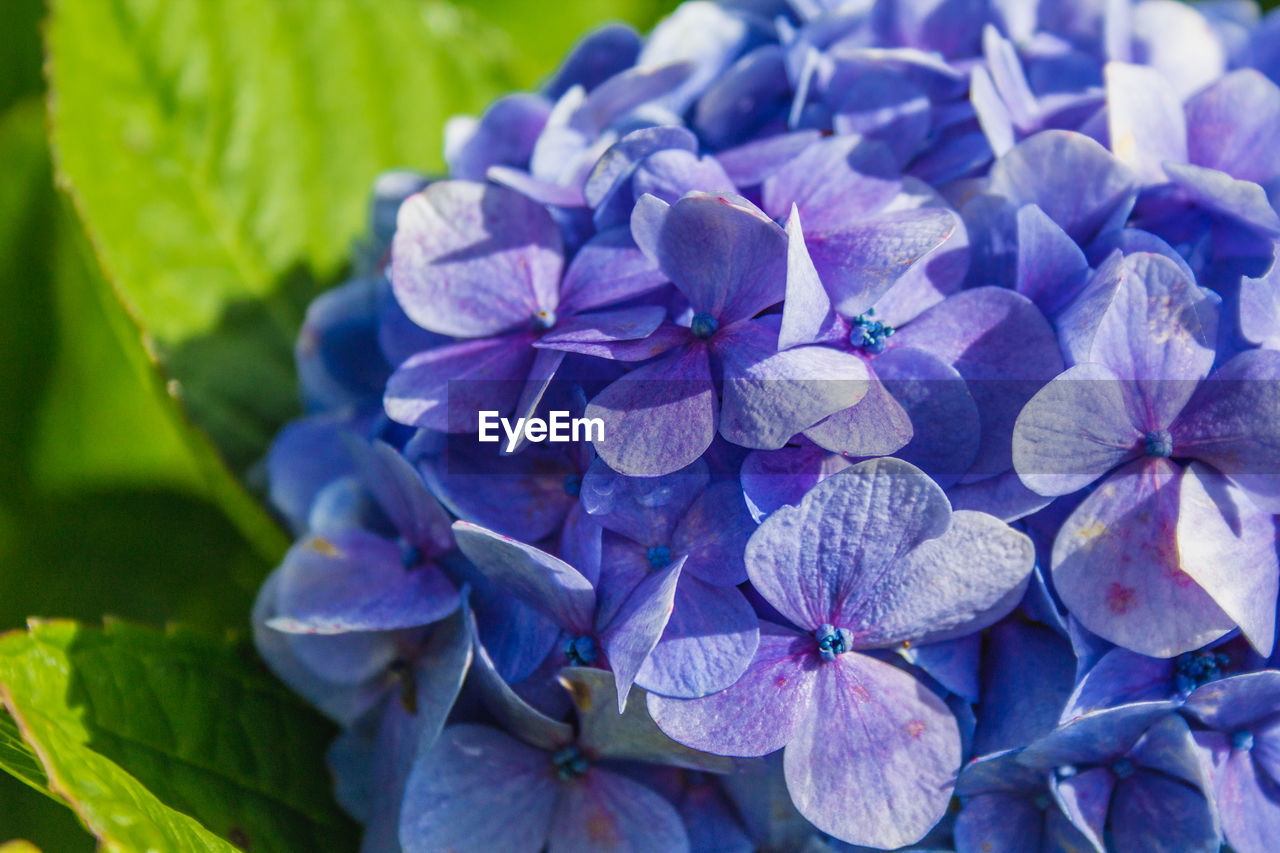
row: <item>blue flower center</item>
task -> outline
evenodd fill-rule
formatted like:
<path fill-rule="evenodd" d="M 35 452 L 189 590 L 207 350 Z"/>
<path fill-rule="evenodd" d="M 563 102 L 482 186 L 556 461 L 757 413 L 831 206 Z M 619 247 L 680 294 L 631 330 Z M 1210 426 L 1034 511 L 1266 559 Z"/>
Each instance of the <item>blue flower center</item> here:
<path fill-rule="evenodd" d="M 585 635 L 566 641 L 564 651 L 571 665 L 582 666 L 589 666 L 597 659 L 597 649 L 594 640 L 589 636 Z"/>
<path fill-rule="evenodd" d="M 696 338 L 704 340 L 708 339 L 718 330 L 719 324 L 717 319 L 710 314 L 705 312 L 699 312 L 694 315 L 692 319 L 690 329 L 692 333 Z"/>
<path fill-rule="evenodd" d="M 652 569 L 660 569 L 668 566 L 671 562 L 672 556 L 669 547 L 662 545 L 648 548 L 646 554 L 649 564 Z"/>
<path fill-rule="evenodd" d="M 878 354 L 884 351 L 888 338 L 894 334 L 895 328 L 874 319 L 874 308 L 866 313 L 853 318 L 849 339 L 851 345 L 871 354 Z"/>
<path fill-rule="evenodd" d="M 565 476 L 563 483 L 564 492 L 568 495 L 575 498 L 580 495 L 583 477 L 578 473 L 573 473 Z"/>
<path fill-rule="evenodd" d="M 814 636 L 817 641 L 819 653 L 822 659 L 829 662 L 835 660 L 836 656 L 851 651 L 853 637 L 851 632 L 843 628 L 838 629 L 829 624 L 824 624 L 814 632 Z"/>
<path fill-rule="evenodd" d="M 1177 689 L 1181 694 L 1186 694 L 1203 685 L 1219 679 L 1224 675 L 1223 669 L 1230 663 L 1227 655 L 1203 650 L 1181 654 L 1175 660 L 1175 670 L 1174 681 Z"/>
<path fill-rule="evenodd" d="M 1233 750 L 1240 751 L 1247 751 L 1252 749 L 1254 745 L 1254 736 L 1252 732 L 1246 729 L 1242 729 L 1232 733 L 1230 737 Z"/>
<path fill-rule="evenodd" d="M 403 539 L 399 540 L 400 550 L 400 560 L 403 568 L 407 570 L 411 569 L 421 564 L 424 556 L 421 547 L 413 544 Z"/>
<path fill-rule="evenodd" d="M 1132 761 L 1126 758 L 1121 758 L 1112 763 L 1111 770 L 1117 778 L 1123 780 L 1132 776 L 1135 769 Z"/>
<path fill-rule="evenodd" d="M 548 309 L 537 311 L 531 318 L 531 323 L 534 329 L 541 331 L 546 331 L 554 327 L 557 321 L 557 316 L 554 310 Z"/>
<path fill-rule="evenodd" d="M 1173 444 L 1170 432 L 1164 429 L 1150 431 L 1145 435 L 1143 441 L 1145 454 L 1149 457 L 1167 458 L 1173 455 Z"/>
<path fill-rule="evenodd" d="M 563 781 L 570 781 L 580 778 L 586 773 L 590 766 L 589 762 L 576 745 L 569 745 L 555 752 L 552 756 L 552 763 L 555 768 L 557 777 Z"/>

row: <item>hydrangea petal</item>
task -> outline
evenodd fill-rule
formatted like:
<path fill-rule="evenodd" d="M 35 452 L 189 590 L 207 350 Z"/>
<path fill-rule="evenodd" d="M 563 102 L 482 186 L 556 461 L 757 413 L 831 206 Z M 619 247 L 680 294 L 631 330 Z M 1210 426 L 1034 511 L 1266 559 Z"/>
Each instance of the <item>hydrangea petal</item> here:
<path fill-rule="evenodd" d="M 616 853 L 689 853 L 687 833 L 676 809 L 658 794 L 639 783 L 603 768 L 592 768 L 580 783 L 564 786 L 556 803 L 554 819 L 547 847 L 548 853 L 577 853 L 588 850 Z"/>
<path fill-rule="evenodd" d="M 1107 768 L 1097 767 L 1086 770 L 1078 775 L 1058 781 L 1054 787 L 1057 802 L 1076 829 L 1082 833 L 1099 853 L 1107 849 L 1104 841 L 1106 820 L 1110 802 L 1115 786 L 1115 779 Z"/>
<path fill-rule="evenodd" d="M 1168 701 L 1155 701 L 1127 704 L 1114 709 L 1091 712 L 1066 722 L 1019 753 L 1017 760 L 1027 766 L 1043 769 L 1053 769 L 1061 766 L 1107 762 L 1126 753 L 1152 725 L 1177 709 L 1179 703 Z M 1061 779 L 1060 783 L 1071 779 Z"/>
<path fill-rule="evenodd" d="M 401 811 L 400 842 L 406 853 L 425 853 L 444 849 L 465 853 L 485 853 L 497 849 L 521 853 L 539 853 L 549 837 L 559 788 L 548 755 L 488 726 L 458 723 L 445 729 L 433 748 L 419 760 L 409 778 Z M 504 820 L 493 820 L 494 813 L 503 813 Z"/>
<path fill-rule="evenodd" d="M 430 331 L 460 337 L 477 337 L 504 332 L 524 325 L 541 310 L 555 310 L 563 260 L 561 234 L 545 208 L 518 193 L 499 186 L 463 181 L 440 181 L 407 200 L 400 209 L 394 242 L 391 281 L 398 300 L 412 320 Z"/>
<path fill-rule="evenodd" d="M 988 635 L 982 658 L 982 710 L 974 737 L 974 752 L 979 755 L 1024 746 L 1053 729 L 1073 688 L 1075 663 L 1069 642 L 1059 633 L 1047 627 L 1016 619 L 1011 619 L 996 625 Z"/>
<path fill-rule="evenodd" d="M 1216 799 L 1226 840 L 1237 853 L 1268 853 L 1280 835 L 1280 785 L 1257 764 L 1248 751 L 1230 751 L 1223 768 L 1218 769 L 1218 781 L 1216 787 Z"/>
<path fill-rule="evenodd" d="M 1242 674 L 1207 684 L 1200 687 L 1188 697 L 1185 707 L 1186 711 L 1197 720 L 1211 728 L 1229 733 L 1272 715 L 1280 704 L 1280 672 L 1264 670 L 1258 672 Z"/>
<path fill-rule="evenodd" d="M 731 482 L 720 482 L 702 492 L 681 519 L 671 538 L 672 553 L 689 555 L 684 572 L 716 586 L 735 586 L 748 579 L 742 553 L 755 527 L 749 515 L 739 485 Z"/>
<path fill-rule="evenodd" d="M 873 371 L 906 414 L 912 434 L 908 443 L 896 451 L 897 456 L 921 468 L 944 488 L 951 486 L 971 467 L 979 448 L 981 428 L 978 406 L 959 372 L 935 355 L 915 348 L 903 347 L 888 350 L 875 359 Z"/>
<path fill-rule="evenodd" d="M 1166 162 L 1163 167 L 1168 177 L 1201 206 L 1254 229 L 1262 235 L 1269 238 L 1280 236 L 1280 217 L 1270 204 L 1263 188 L 1255 183 L 1234 179 L 1227 173 L 1194 165 Z"/>
<path fill-rule="evenodd" d="M 876 456 L 892 454 L 906 446 L 913 436 L 913 424 L 910 416 L 885 385 L 873 375 L 867 385 L 865 395 L 853 405 L 829 416 L 804 431 L 805 437 L 826 450 L 851 456 Z M 874 368 L 867 367 L 868 373 L 872 373 Z"/>
<path fill-rule="evenodd" d="M 966 511 L 952 512 L 949 526 L 942 535 L 927 539 L 862 581 L 843 602 L 833 622 L 854 630 L 854 645 L 859 649 L 886 646 L 905 641 L 936 642 L 980 630 L 1006 615 L 1021 600 L 1034 562 L 1034 548 L 1028 537 L 989 515 Z"/>
<path fill-rule="evenodd" d="M 751 662 L 759 642 L 758 620 L 746 597 L 735 587 L 719 587 L 708 584 L 695 577 L 685 577 L 675 591 L 672 613 L 658 643 L 635 676 L 636 684 L 651 692 L 678 698 L 697 698 L 729 687 L 741 676 Z"/>
<path fill-rule="evenodd" d="M 361 480 L 396 527 L 409 542 L 420 547 L 431 547 L 440 553 L 452 548 L 451 520 L 442 506 L 428 491 L 422 477 L 394 448 L 382 441 L 376 439 L 372 444 L 356 441 L 348 441 L 347 448 L 355 463 Z"/>
<path fill-rule="evenodd" d="M 783 299 L 785 282 L 786 238 L 782 229 L 746 200 L 733 196 L 693 193 L 672 204 L 664 217 L 657 237 L 655 261 L 687 298 L 695 312 L 705 312 L 716 318 L 722 327 L 751 317 Z M 637 236 L 637 241 L 644 250 L 646 243 Z"/>
<path fill-rule="evenodd" d="M 583 667 L 567 667 L 561 671 L 558 680 L 571 696 L 578 716 L 578 745 L 601 759 L 651 762 L 719 773 L 730 771 L 734 765 L 731 759 L 692 750 L 673 741 L 660 731 L 649 716 L 645 701 L 632 701 L 620 715 L 615 708 L 617 690 L 614 675 L 609 671 Z"/>
<path fill-rule="evenodd" d="M 776 751 L 788 743 L 805 708 L 811 705 L 816 688 L 818 660 L 812 638 L 767 622 L 761 622 L 759 644 L 755 656 L 741 678 L 724 690 L 696 699 L 674 699 L 650 693 L 647 698 L 648 709 L 658 727 L 676 741 L 696 749 L 723 755 L 760 756 Z"/>
<path fill-rule="evenodd" d="M 1179 509 L 1180 471 L 1166 459 L 1146 459 L 1134 462 L 1108 477 L 1068 518 L 1054 542 L 1052 564 L 1054 587 L 1065 604 L 1087 629 L 1113 642 L 1149 656 L 1168 657 L 1200 647 L 1230 631 L 1234 623 L 1180 565 L 1176 534 Z M 1179 613 L 1178 620 L 1168 619 L 1168 613 Z"/>
<path fill-rule="evenodd" d="M 1168 778 L 1162 774 L 1140 770 L 1133 776 L 1117 784 L 1112 799 L 1110 811 L 1111 837 L 1115 848 L 1138 853 L 1156 853 L 1174 849 L 1188 853 L 1216 853 L 1220 848 L 1220 835 L 1213 811 L 1201 791 L 1183 782 Z"/>
<path fill-rule="evenodd" d="M 798 505 L 806 493 L 819 482 L 831 475 L 850 466 L 849 460 L 811 444 L 788 446 L 777 451 L 753 452 L 746 457 L 741 468 L 741 483 L 748 507 L 754 519 L 759 522 L 783 505 Z"/>
<path fill-rule="evenodd" d="M 1019 208 L 1016 214 L 1017 250 L 1015 289 L 1033 301 L 1047 315 L 1056 315 L 1081 288 L 1089 272 L 1089 265 L 1080 247 L 1050 218 L 1037 205 L 1029 204 Z"/>
<path fill-rule="evenodd" d="M 1147 184 L 1160 184 L 1166 181 L 1161 165 L 1164 161 L 1184 162 L 1187 158 L 1187 124 L 1181 102 L 1159 70 L 1151 67 L 1111 61 L 1105 68 L 1108 126 L 1111 150 L 1117 158 L 1131 168 Z"/>
<path fill-rule="evenodd" d="M 1116 212 L 1131 204 L 1136 191 L 1135 176 L 1128 168 L 1096 142 L 1080 133 L 1057 130 L 1048 130 L 1029 137 L 995 162 L 990 173 L 991 191 L 1004 196 L 1017 205 L 1036 204 L 1078 243 L 1084 244 L 1090 241 Z M 1054 169 L 1045 169 L 1045 163 L 1054 163 Z"/>
<path fill-rule="evenodd" d="M 950 508 L 943 491 L 916 467 L 896 459 L 879 459 L 863 462 L 821 481 L 796 507 L 782 506 L 766 519 L 749 541 L 745 558 L 750 579 L 762 596 L 799 627 L 813 631 L 823 624 L 839 624 L 839 617 L 850 610 L 861 585 L 875 578 L 922 542 L 943 535 L 950 524 Z"/>
<path fill-rule="evenodd" d="M 667 280 L 653 262 L 636 246 L 628 226 L 621 226 L 597 234 L 581 247 L 575 255 L 566 272 L 561 287 L 561 298 L 558 313 L 572 314 L 630 299 L 659 287 Z"/>
<path fill-rule="evenodd" d="M 592 629 L 596 598 L 592 584 L 575 569 L 557 558 L 531 546 L 465 521 L 458 521 L 452 526 L 459 548 L 490 579 L 569 630 L 584 634 Z"/>
<path fill-rule="evenodd" d="M 784 767 L 789 790 L 797 809 L 820 829 L 848 842 L 889 849 L 908 845 L 920 839 L 941 817 L 946 810 L 962 756 L 958 726 L 946 705 L 907 673 L 865 656 L 849 653 L 819 667 L 813 696 L 784 753 Z"/>
<path fill-rule="evenodd" d="M 400 423 L 445 432 L 475 432 L 478 425 L 476 412 L 483 410 L 495 410 L 505 414 L 513 409 L 523 388 L 533 362 L 534 352 L 529 346 L 531 335 L 523 333 L 451 343 L 417 354 L 400 366 L 388 380 L 383 404 L 389 417 Z"/>
<path fill-rule="evenodd" d="M 701 346 L 690 346 L 637 369 L 611 384 L 593 399 L 586 410 L 586 418 L 602 418 L 605 424 L 604 437 L 593 444 L 600 458 L 613 469 L 632 476 L 658 476 L 676 471 L 695 461 L 710 445 L 716 431 L 718 415 L 707 348 Z"/>
<path fill-rule="evenodd" d="M 1197 463 L 1191 463 L 1182 476 L 1178 498 L 1177 543 L 1181 567 L 1239 627 L 1252 646 L 1262 655 L 1269 656 L 1274 646 L 1276 626 L 1276 602 L 1280 580 L 1280 559 L 1277 555 L 1277 529 L 1272 516 L 1257 509 L 1244 492 L 1219 475 Z"/>
<path fill-rule="evenodd" d="M 1274 179 L 1278 171 L 1272 154 L 1280 144 L 1280 88 L 1254 69 L 1244 68 L 1227 74 L 1189 99 L 1186 105 L 1187 123 L 1190 130 L 1188 160 L 1195 164 L 1229 173 L 1236 178 L 1266 185 Z"/>
<path fill-rule="evenodd" d="M 835 316 L 830 300 L 815 268 L 804 240 L 798 209 L 793 205 L 786 226 L 788 245 L 786 291 L 778 343 L 778 349 L 786 349 L 798 345 L 817 342 L 831 332 L 835 324 Z"/>
<path fill-rule="evenodd" d="M 637 585 L 600 633 L 601 642 L 618 685 L 618 705 L 620 713 L 625 709 L 627 697 L 636 676 L 660 640 L 668 625 L 674 609 L 677 586 L 685 560 L 682 556 L 668 566 L 649 575 Z"/>
<path fill-rule="evenodd" d="M 865 363 L 854 355 L 822 346 L 804 346 L 778 351 L 776 334 L 759 323 L 744 323 L 725 330 L 715 344 L 724 368 L 723 401 L 719 433 L 734 444 L 757 449 L 779 449 L 793 436 L 829 416 L 857 404 L 867 394 L 869 373 Z M 854 441 L 854 436 L 833 439 Z"/>
<path fill-rule="evenodd" d="M 955 829 L 956 850 L 960 853 L 1042 853 L 1041 839 L 1045 814 L 1028 798 L 992 793 L 970 797 L 966 800 L 956 820 Z"/>
<path fill-rule="evenodd" d="M 1072 493 L 1094 481 L 1134 455 L 1143 434 L 1134 424 L 1122 384 L 1108 368 L 1100 364 L 1086 363 L 1070 368 L 1039 391 L 1022 410 L 1015 425 L 1012 448 L 1014 466 L 1024 484 L 1041 494 L 1057 496 Z"/>

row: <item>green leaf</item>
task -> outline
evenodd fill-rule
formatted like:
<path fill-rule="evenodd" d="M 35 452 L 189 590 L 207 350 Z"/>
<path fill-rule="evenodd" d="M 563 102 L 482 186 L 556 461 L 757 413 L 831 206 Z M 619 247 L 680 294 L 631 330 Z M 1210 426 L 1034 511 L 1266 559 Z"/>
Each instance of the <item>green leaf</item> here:
<path fill-rule="evenodd" d="M 33 622 L 29 631 L 0 637 L 0 695 L 43 765 L 50 789 L 65 799 L 108 851 L 182 850 L 197 853 L 229 853 L 238 847 L 255 851 L 353 850 L 356 830 L 332 802 L 322 756 L 334 730 L 260 668 L 252 649 L 173 629 L 165 633 L 121 623 L 108 623 L 103 630 L 91 630 L 70 622 Z"/>
<path fill-rule="evenodd" d="M 352 0 L 345 2 L 230 0 L 54 0 L 47 33 L 53 148 L 59 174 L 70 189 L 104 268 L 180 397 L 237 472 L 253 464 L 283 421 L 297 412 L 291 346 L 306 301 L 338 275 L 366 224 L 366 196 L 377 172 L 397 165 L 429 169 L 440 166 L 441 128 L 448 114 L 482 104 L 507 81 L 491 46 L 503 39 L 468 10 L 439 0 Z"/>
<path fill-rule="evenodd" d="M 10 714 L 0 711 L 0 768 L 28 786 L 50 796 L 47 786 L 47 780 L 40 763 L 31 749 L 23 740 L 16 724 Z"/>

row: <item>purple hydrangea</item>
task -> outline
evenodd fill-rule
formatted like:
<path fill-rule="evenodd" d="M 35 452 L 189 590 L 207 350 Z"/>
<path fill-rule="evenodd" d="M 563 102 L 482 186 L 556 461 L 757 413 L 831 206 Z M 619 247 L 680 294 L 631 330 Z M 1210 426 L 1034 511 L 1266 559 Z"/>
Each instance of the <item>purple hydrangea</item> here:
<path fill-rule="evenodd" d="M 305 415 L 279 432 L 265 462 L 270 499 L 297 541 L 259 592 L 252 623 L 261 655 L 284 681 L 344 727 L 329 756 L 340 803 L 365 826 L 364 851 L 495 850 L 827 853 L 884 849 L 1003 853 L 1271 850 L 1280 828 L 1280 653 L 1276 649 L 1280 527 L 1280 12 L 1263 17 L 1251 2 L 940 0 L 687 0 L 645 36 L 616 23 L 585 37 L 539 91 L 511 94 L 446 128 L 446 175 L 393 172 L 378 179 L 351 281 L 320 296 L 308 312 L 295 350 Z M 601 429 L 564 440 L 520 426 L 509 443 L 484 440 L 480 414 L 526 424 L 567 414 Z"/>

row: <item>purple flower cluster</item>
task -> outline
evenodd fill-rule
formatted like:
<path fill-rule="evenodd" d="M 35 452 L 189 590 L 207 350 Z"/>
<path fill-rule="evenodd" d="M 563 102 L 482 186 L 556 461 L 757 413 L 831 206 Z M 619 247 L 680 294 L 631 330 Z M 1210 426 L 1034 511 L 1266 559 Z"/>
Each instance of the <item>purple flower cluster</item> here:
<path fill-rule="evenodd" d="M 511 95 L 446 130 L 447 179 L 392 173 L 379 180 L 355 278 L 311 306 L 296 351 L 308 414 L 280 433 L 267 460 L 272 501 L 299 538 L 259 595 L 253 622 L 260 652 L 283 679 L 344 727 L 329 756 L 340 801 L 365 827 L 365 851 L 761 851 L 947 850 L 969 853 L 1218 851 L 1273 853 L 1280 838 L 1280 656 L 1276 655 L 1280 438 L 1280 21 L 1245 2 L 948 0 L 688 0 L 646 37 L 613 25 L 586 37 L 539 93 Z M 554 412 L 574 418 L 585 434 L 559 442 L 525 426 Z M 485 419 L 507 423 L 499 443 L 484 439 Z"/>

